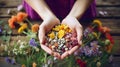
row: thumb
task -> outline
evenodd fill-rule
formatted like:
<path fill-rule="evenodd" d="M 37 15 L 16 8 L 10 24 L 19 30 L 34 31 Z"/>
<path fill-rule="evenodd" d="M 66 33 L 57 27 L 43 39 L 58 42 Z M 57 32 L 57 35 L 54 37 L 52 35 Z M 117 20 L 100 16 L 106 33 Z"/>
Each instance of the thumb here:
<path fill-rule="evenodd" d="M 44 44 L 45 42 L 45 30 L 42 28 L 40 28 L 39 31 L 38 38 L 39 36 L 40 44 Z"/>
<path fill-rule="evenodd" d="M 77 39 L 80 46 L 82 43 L 82 34 L 83 36 L 82 32 L 82 28 L 76 28 L 77 35 Z M 80 29 L 81 29 L 81 30 L 80 31 Z"/>

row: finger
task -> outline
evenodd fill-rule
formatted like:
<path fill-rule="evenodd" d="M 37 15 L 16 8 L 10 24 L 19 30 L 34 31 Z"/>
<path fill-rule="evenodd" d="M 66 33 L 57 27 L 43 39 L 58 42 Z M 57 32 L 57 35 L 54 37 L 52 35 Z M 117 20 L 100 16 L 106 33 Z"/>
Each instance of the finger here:
<path fill-rule="evenodd" d="M 56 57 L 58 58 L 56 59 L 60 59 L 60 54 L 56 52 L 53 52 L 53 56 Z"/>
<path fill-rule="evenodd" d="M 44 44 L 45 42 L 45 31 L 43 27 L 38 28 L 40 29 L 39 32 L 38 36 L 40 41 L 40 44 Z"/>
<path fill-rule="evenodd" d="M 74 52 L 79 48 L 78 44 L 77 46 L 75 46 L 70 50 L 68 52 L 69 56 L 70 55 Z"/>
<path fill-rule="evenodd" d="M 49 54 L 51 54 L 52 56 L 53 51 L 45 45 L 43 44 L 41 44 L 41 48 Z"/>
<path fill-rule="evenodd" d="M 80 46 L 82 42 L 81 43 L 82 35 L 83 35 L 82 32 L 82 27 L 78 27 L 80 28 L 76 28 L 77 36 L 78 42 Z"/>
<path fill-rule="evenodd" d="M 61 56 L 61 59 L 63 59 L 69 55 L 68 51 L 64 52 Z"/>

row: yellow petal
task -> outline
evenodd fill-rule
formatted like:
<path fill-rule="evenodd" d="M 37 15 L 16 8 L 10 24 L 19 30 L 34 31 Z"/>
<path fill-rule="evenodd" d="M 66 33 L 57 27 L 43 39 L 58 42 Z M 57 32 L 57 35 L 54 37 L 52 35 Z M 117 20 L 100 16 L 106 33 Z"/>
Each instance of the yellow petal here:
<path fill-rule="evenodd" d="M 55 37 L 55 36 L 54 32 L 52 32 L 49 34 L 47 35 L 52 39 L 56 38 Z"/>
<path fill-rule="evenodd" d="M 58 33 L 58 38 L 60 39 L 65 35 L 65 31 L 64 30 L 60 30 Z"/>

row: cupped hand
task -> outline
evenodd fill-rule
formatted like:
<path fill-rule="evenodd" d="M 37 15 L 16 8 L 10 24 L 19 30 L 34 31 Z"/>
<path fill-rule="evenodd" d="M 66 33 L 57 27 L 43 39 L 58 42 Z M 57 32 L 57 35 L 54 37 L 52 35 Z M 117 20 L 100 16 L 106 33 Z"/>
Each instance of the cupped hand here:
<path fill-rule="evenodd" d="M 60 24 L 59 18 L 58 20 L 56 17 L 48 17 L 47 19 L 43 20 L 43 21 L 39 28 L 39 32 L 38 36 L 40 41 L 41 48 L 47 52 L 48 53 L 58 58 L 59 59 L 60 58 L 60 54 L 56 52 L 54 52 L 44 44 L 46 44 L 46 36 L 45 38 L 46 33 L 48 33 L 56 24 Z"/>
<path fill-rule="evenodd" d="M 61 59 L 63 59 L 69 55 L 70 55 L 78 49 L 82 43 L 81 38 L 82 40 L 82 37 L 83 33 L 82 35 L 83 31 L 82 26 L 78 20 L 74 17 L 66 17 L 62 22 L 62 24 L 68 25 L 69 27 L 72 31 L 72 32 L 77 34 L 78 45 L 74 46 L 71 50 L 67 51 L 61 55 Z"/>

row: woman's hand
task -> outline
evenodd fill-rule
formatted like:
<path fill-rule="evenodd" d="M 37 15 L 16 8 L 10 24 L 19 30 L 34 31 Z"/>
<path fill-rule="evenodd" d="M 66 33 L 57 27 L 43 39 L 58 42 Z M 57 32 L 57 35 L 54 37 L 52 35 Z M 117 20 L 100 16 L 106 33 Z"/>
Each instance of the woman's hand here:
<path fill-rule="evenodd" d="M 72 32 L 77 34 L 78 45 L 74 46 L 71 50 L 67 51 L 61 55 L 61 59 L 63 59 L 69 55 L 70 55 L 79 48 L 79 47 L 82 43 L 82 40 L 81 40 L 83 33 L 82 35 L 83 31 L 82 26 L 79 22 L 75 17 L 73 17 L 69 16 L 65 18 L 62 22 L 62 24 L 68 25 L 72 31 Z"/>
<path fill-rule="evenodd" d="M 52 50 L 45 45 L 46 43 L 46 39 L 45 34 L 49 32 L 56 24 L 60 24 L 59 18 L 58 20 L 57 18 L 53 16 L 48 16 L 50 17 L 46 17 L 46 20 L 45 18 L 39 28 L 39 37 L 38 35 L 40 42 L 41 48 L 44 50 L 48 53 L 58 58 L 59 59 L 60 58 L 60 54 L 52 51 Z"/>

